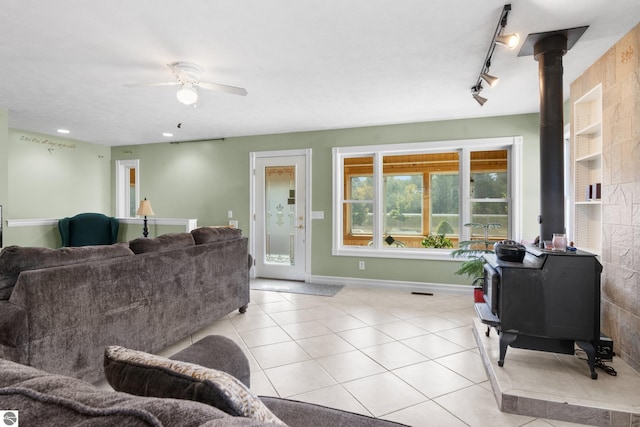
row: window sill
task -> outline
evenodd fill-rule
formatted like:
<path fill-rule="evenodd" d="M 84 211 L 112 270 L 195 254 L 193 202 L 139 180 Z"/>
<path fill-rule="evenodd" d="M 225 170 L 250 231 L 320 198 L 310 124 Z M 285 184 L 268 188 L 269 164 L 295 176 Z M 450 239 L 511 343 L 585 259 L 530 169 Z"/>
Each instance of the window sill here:
<path fill-rule="evenodd" d="M 364 246 L 361 247 L 355 246 L 348 248 L 335 249 L 331 252 L 333 256 L 344 256 L 361 257 L 382 258 L 405 259 L 435 260 L 440 261 L 460 261 L 453 258 L 451 254 L 454 249 L 422 249 L 400 248 L 376 249 Z"/>

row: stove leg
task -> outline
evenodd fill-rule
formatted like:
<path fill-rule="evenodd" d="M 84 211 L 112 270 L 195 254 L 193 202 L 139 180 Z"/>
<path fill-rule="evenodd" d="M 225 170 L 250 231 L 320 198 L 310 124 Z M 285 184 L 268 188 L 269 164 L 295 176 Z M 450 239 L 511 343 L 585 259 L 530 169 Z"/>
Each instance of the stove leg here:
<path fill-rule="evenodd" d="M 502 332 L 500 335 L 500 339 L 499 344 L 500 354 L 498 364 L 501 367 L 503 367 L 506 354 L 507 348 L 510 344 L 514 342 L 518 335 L 513 333 L 508 333 Z"/>
<path fill-rule="evenodd" d="M 577 345 L 586 352 L 588 358 L 588 362 L 591 373 L 591 379 L 597 379 L 597 374 L 595 371 L 595 365 L 596 351 L 594 346 L 591 342 L 583 341 L 576 341 Z"/>

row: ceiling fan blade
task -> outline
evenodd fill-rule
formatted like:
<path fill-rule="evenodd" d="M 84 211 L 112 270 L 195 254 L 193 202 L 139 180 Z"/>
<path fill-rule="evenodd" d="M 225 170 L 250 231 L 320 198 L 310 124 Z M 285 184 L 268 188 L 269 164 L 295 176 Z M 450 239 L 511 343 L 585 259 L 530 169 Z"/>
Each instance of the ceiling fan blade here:
<path fill-rule="evenodd" d="M 225 85 L 213 83 L 198 82 L 198 83 L 194 84 L 204 89 L 219 91 L 221 91 L 238 95 L 245 96 L 247 95 L 247 91 L 243 88 Z"/>
<path fill-rule="evenodd" d="M 124 84 L 125 87 L 140 87 L 159 86 L 173 86 L 181 84 L 178 82 L 160 82 L 158 83 L 140 83 L 128 84 Z"/>

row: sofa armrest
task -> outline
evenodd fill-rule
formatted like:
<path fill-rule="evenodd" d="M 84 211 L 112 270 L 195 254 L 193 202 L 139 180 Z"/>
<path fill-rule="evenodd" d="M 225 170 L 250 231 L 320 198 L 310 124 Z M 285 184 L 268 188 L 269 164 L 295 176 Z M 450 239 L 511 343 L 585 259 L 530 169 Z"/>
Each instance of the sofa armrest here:
<path fill-rule="evenodd" d="M 8 301 L 0 301 L 0 344 L 9 347 L 17 347 L 27 341 L 27 334 L 28 330 L 27 325 L 27 314 L 25 309 L 15 305 Z"/>

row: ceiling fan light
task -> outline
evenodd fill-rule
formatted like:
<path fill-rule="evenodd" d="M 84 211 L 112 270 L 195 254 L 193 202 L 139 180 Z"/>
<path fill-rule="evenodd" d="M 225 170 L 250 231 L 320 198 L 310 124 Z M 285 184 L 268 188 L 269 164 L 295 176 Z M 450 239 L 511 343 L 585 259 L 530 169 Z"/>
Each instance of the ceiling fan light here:
<path fill-rule="evenodd" d="M 495 87 L 497 84 L 499 80 L 499 78 L 495 76 L 493 76 L 487 73 L 482 73 L 481 75 L 482 79 L 483 79 L 488 83 L 490 87 Z"/>
<path fill-rule="evenodd" d="M 519 43 L 519 36 L 516 32 L 512 34 L 500 35 L 496 37 L 495 42 L 497 44 L 499 44 L 507 47 L 510 49 L 514 49 Z"/>
<path fill-rule="evenodd" d="M 198 101 L 198 94 L 196 90 L 190 85 L 183 85 L 176 93 L 177 100 L 181 103 L 185 105 L 191 105 Z"/>

